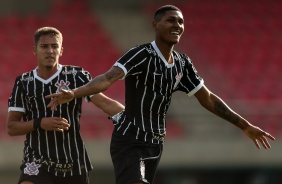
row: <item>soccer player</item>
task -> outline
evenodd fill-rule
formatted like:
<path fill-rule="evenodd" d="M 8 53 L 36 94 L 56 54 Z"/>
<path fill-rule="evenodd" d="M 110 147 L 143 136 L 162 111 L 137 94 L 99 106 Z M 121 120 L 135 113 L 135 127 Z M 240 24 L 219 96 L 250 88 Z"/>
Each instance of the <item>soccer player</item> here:
<path fill-rule="evenodd" d="M 116 184 L 134 184 L 153 183 L 155 173 L 162 154 L 163 144 L 166 133 L 166 115 L 171 102 L 172 92 L 179 91 L 185 92 L 189 96 L 195 95 L 201 105 L 209 111 L 231 123 L 241 129 L 254 143 L 259 149 L 261 144 L 266 149 L 271 148 L 267 138 L 274 140 L 273 136 L 257 127 L 253 125 L 237 113 L 232 110 L 223 100 L 212 92 L 204 85 L 204 81 L 199 75 L 189 57 L 174 50 L 174 45 L 178 43 L 184 30 L 184 22 L 183 15 L 180 9 L 171 5 L 166 5 L 159 8 L 155 13 L 152 25 L 155 31 L 155 40 L 149 43 L 134 47 L 128 51 L 112 66 L 110 70 L 103 74 L 98 76 L 85 85 L 72 90 L 62 90 L 61 93 L 48 95 L 47 98 L 54 97 L 48 105 L 52 110 L 58 105 L 82 97 L 93 94 L 98 93 L 107 89 L 116 81 L 120 79 L 125 79 L 126 94 L 125 99 L 125 110 L 113 118 L 115 128 L 112 135 L 111 146 L 111 155 L 115 171 Z"/>
<path fill-rule="evenodd" d="M 8 101 L 8 109 L 7 130 L 9 135 L 14 136 L 26 135 L 26 140 L 24 141 L 23 160 L 21 167 L 22 172 L 18 184 L 89 184 L 89 172 L 93 169 L 87 154 L 85 146 L 80 134 L 80 118 L 81 114 L 82 98 L 78 98 L 66 104 L 61 105 L 55 112 L 46 107 L 50 100 L 45 98 L 47 94 L 59 92 L 62 89 L 68 90 L 77 88 L 87 83 L 91 80 L 90 74 L 82 68 L 77 66 L 69 66 L 59 64 L 59 59 L 63 52 L 62 42 L 63 38 L 61 32 L 55 28 L 51 27 L 42 27 L 35 32 L 34 37 L 35 46 L 32 48 L 37 59 L 38 65 L 34 70 L 24 73 L 16 78 L 13 90 Z M 123 110 L 124 106 L 118 102 L 109 98 L 101 93 L 94 95 L 85 97 L 86 100 L 93 103 L 111 117 L 112 116 Z"/>

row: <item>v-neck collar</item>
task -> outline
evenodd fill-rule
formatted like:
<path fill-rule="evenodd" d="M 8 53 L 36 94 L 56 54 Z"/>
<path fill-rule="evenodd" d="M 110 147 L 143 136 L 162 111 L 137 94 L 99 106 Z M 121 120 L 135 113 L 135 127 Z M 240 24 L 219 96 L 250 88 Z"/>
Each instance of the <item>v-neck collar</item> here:
<path fill-rule="evenodd" d="M 53 80 L 54 78 L 58 76 L 62 69 L 62 65 L 60 63 L 58 66 L 58 71 L 56 73 L 46 80 L 41 78 L 41 77 L 38 76 L 37 71 L 38 67 L 36 67 L 33 71 L 34 77 L 40 81 L 45 84 L 47 84 Z"/>
<path fill-rule="evenodd" d="M 172 54 L 171 52 L 173 61 L 170 65 L 168 62 L 164 57 L 163 54 L 162 54 L 157 46 L 155 41 L 152 41 L 151 44 L 156 51 L 159 56 L 161 59 L 165 64 L 168 68 L 175 66 L 174 65 L 175 60 L 174 62 L 173 52 Z"/>

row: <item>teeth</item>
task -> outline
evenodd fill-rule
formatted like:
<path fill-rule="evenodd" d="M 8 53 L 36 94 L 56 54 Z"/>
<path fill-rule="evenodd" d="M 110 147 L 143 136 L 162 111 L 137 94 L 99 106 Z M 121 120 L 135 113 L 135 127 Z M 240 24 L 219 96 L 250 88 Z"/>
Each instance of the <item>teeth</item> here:
<path fill-rule="evenodd" d="M 180 33 L 178 32 L 172 32 L 170 33 L 178 35 Z"/>

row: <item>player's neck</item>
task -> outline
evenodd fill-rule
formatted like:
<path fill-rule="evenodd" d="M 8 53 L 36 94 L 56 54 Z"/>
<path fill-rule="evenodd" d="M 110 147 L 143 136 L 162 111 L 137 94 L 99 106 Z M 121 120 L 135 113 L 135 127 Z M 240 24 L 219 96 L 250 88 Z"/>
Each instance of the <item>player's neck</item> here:
<path fill-rule="evenodd" d="M 174 45 L 162 44 L 158 44 L 156 41 L 157 46 L 164 57 L 169 64 L 173 63 L 172 54 L 172 50 L 173 52 Z"/>
<path fill-rule="evenodd" d="M 45 80 L 46 80 L 53 76 L 58 70 L 58 66 L 56 66 L 51 68 L 42 66 L 38 66 L 37 69 L 37 75 L 41 78 Z"/>

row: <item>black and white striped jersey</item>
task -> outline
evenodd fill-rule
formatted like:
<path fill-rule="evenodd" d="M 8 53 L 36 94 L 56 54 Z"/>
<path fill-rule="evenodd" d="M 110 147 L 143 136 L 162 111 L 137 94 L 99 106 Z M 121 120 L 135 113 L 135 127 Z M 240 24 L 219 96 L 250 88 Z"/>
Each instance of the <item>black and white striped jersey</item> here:
<path fill-rule="evenodd" d="M 125 111 L 114 117 L 115 129 L 123 134 L 129 132 L 138 139 L 147 142 L 158 144 L 163 143 L 166 132 L 166 115 L 171 102 L 172 93 L 176 91 L 182 91 L 191 96 L 199 90 L 204 84 L 203 79 L 198 74 L 189 57 L 183 54 L 173 51 L 173 63 L 169 64 L 163 56 L 156 44 L 154 40 L 153 42 L 132 48 L 121 57 L 114 65 L 121 68 L 125 74 L 124 78 L 125 80 L 126 95 L 125 100 Z"/>
<path fill-rule="evenodd" d="M 92 79 L 89 73 L 80 67 L 59 65 L 59 70 L 51 77 L 47 80 L 40 78 L 37 74 L 36 69 L 23 74 L 17 77 L 10 97 L 8 101 L 9 111 L 16 111 L 23 112 L 23 122 L 38 118 L 49 117 L 62 117 L 68 120 L 70 127 L 68 131 L 61 132 L 41 130 L 35 130 L 27 134 L 24 144 L 24 155 L 22 169 L 24 165 L 32 163 L 45 168 L 50 172 L 58 176 L 68 176 L 81 174 L 92 170 L 92 166 L 88 157 L 85 146 L 80 134 L 80 120 L 82 104 L 82 98 L 75 99 L 65 104 L 58 106 L 56 111 L 53 111 L 49 108 L 47 106 L 51 99 L 46 99 L 45 96 L 60 91 L 61 88 L 66 89 L 74 89 L 87 83 Z M 87 96 L 86 100 L 90 100 Z"/>

